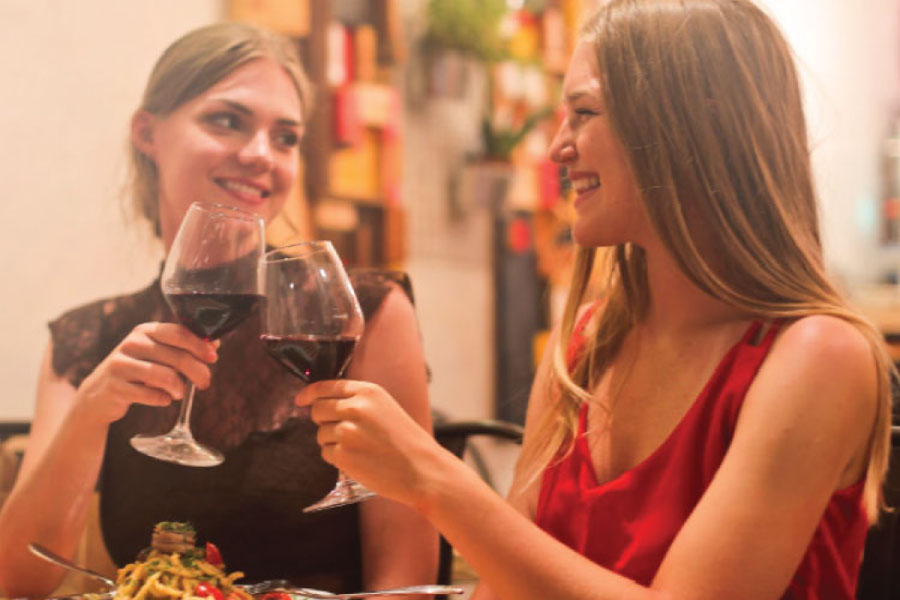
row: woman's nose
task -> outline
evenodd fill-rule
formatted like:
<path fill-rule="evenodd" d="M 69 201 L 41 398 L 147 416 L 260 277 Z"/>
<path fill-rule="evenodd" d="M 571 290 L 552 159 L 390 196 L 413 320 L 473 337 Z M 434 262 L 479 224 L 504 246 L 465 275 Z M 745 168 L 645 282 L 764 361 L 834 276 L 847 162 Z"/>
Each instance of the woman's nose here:
<path fill-rule="evenodd" d="M 260 130 L 252 136 L 239 152 L 238 157 L 241 163 L 256 167 L 261 170 L 266 170 L 271 168 L 274 163 L 273 151 L 268 132 Z"/>
<path fill-rule="evenodd" d="M 574 141 L 568 128 L 566 122 L 563 122 L 557 131 L 549 147 L 549 157 L 555 162 L 564 164 L 573 160 L 577 157 Z"/>

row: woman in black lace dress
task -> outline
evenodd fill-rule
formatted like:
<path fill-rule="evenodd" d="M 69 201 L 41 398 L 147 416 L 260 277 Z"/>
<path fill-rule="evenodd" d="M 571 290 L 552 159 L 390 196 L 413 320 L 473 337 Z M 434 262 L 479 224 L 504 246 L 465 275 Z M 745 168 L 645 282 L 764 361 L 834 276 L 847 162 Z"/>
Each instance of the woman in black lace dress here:
<path fill-rule="evenodd" d="M 29 449 L 13 492 L 0 513 L 0 596 L 33 596 L 51 592 L 63 573 L 27 553 L 26 543 L 36 541 L 67 557 L 74 555 L 93 491 L 99 488 L 102 533 L 112 559 L 120 565 L 132 561 L 148 541 L 154 523 L 164 520 L 193 521 L 201 537 L 218 545 L 229 569 L 245 571 L 248 579 L 289 578 L 299 584 L 343 592 L 425 582 L 435 577 L 437 541 L 433 528 L 411 511 L 384 498 L 310 514 L 300 511 L 333 487 L 337 471 L 320 459 L 314 424 L 290 401 L 302 384 L 264 353 L 257 314 L 218 343 L 204 342 L 178 324 L 161 296 L 158 279 L 137 293 L 102 300 L 71 310 L 49 324 L 52 336 L 42 367 Z M 310 93 L 300 63 L 290 43 L 257 28 L 225 23 L 199 29 L 178 40 L 163 54 L 151 75 L 142 105 L 132 119 L 134 198 L 141 213 L 148 218 L 168 250 L 187 207 L 197 199 L 239 206 L 270 218 L 279 212 L 295 179 Z M 423 428 L 430 429 L 425 366 L 407 280 L 403 276 L 368 272 L 351 274 L 368 322 L 347 375 L 385 386 Z M 187 468 L 151 459 L 131 449 L 128 440 L 136 433 L 163 433 L 173 425 L 184 391 L 183 377 L 198 386 L 191 426 L 198 440 L 224 451 L 225 463 L 208 469 Z"/>

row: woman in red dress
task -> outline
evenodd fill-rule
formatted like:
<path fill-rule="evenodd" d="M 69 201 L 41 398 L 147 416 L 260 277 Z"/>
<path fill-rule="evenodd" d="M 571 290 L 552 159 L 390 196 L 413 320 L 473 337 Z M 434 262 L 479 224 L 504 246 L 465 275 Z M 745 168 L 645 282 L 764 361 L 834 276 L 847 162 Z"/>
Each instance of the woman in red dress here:
<path fill-rule="evenodd" d="M 889 443 L 890 361 L 878 331 L 849 307 L 824 271 L 801 94 L 789 47 L 771 19 L 748 0 L 612 0 L 587 20 L 563 84 L 565 116 L 549 153 L 564 168 L 575 192 L 573 237 L 580 246 L 567 309 L 532 386 L 523 451 L 508 504 L 495 496 L 469 469 L 440 448 L 375 386 L 347 381 L 322 383 L 299 394 L 298 403 L 312 405 L 324 457 L 378 492 L 411 505 L 432 521 L 482 577 L 477 599 L 768 598 L 853 598 L 867 526 L 877 517 Z M 611 248 L 607 290 L 602 299 L 585 297 L 598 248 Z"/>

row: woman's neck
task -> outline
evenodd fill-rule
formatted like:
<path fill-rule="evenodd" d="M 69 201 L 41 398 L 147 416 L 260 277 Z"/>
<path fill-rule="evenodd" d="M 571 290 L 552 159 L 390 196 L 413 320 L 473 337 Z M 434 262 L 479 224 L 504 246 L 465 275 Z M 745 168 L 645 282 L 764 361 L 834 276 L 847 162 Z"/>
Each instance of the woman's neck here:
<path fill-rule="evenodd" d="M 660 246 L 656 248 L 645 248 L 647 259 L 647 272 L 650 296 L 647 314 L 641 324 L 641 328 L 651 335 L 674 337 L 694 333 L 698 330 L 749 319 L 753 317 L 741 310 L 713 297 L 696 286 L 681 270 L 675 260 L 666 249 Z"/>

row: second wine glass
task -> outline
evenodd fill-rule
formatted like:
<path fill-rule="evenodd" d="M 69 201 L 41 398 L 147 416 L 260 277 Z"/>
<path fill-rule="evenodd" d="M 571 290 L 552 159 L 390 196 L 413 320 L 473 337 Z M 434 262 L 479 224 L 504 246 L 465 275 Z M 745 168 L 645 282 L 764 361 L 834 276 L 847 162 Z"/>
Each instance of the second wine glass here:
<path fill-rule="evenodd" d="M 354 347 L 364 328 L 364 318 L 353 288 L 336 252 L 329 241 L 314 241 L 291 245 L 268 252 L 260 266 L 260 279 L 264 282 L 265 300 L 262 341 L 268 352 L 291 373 L 307 383 L 341 377 L 350 360 Z M 335 488 L 321 500 L 302 510 L 309 512 L 358 502 L 375 494 L 339 471 Z"/>
<path fill-rule="evenodd" d="M 162 293 L 177 319 L 196 335 L 207 340 L 218 339 L 236 327 L 250 315 L 261 299 L 257 278 L 259 260 L 264 249 L 264 222 L 258 215 L 228 206 L 214 204 L 194 203 L 188 209 L 168 254 L 161 278 Z M 162 435 L 138 435 L 131 439 L 132 446 L 139 451 L 154 458 L 187 466 L 215 466 L 225 460 L 220 452 L 195 440 L 190 427 L 190 418 L 194 396 L 194 384 L 188 381 L 185 397 L 181 404 L 179 416 L 172 430 Z"/>

